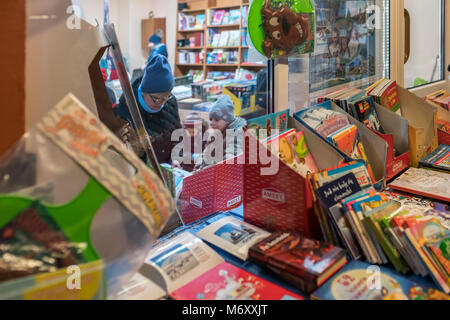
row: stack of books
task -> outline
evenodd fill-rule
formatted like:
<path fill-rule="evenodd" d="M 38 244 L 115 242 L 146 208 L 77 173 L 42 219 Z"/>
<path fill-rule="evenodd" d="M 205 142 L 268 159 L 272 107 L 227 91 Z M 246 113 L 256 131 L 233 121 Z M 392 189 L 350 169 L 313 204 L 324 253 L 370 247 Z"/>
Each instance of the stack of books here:
<path fill-rule="evenodd" d="M 440 145 L 437 149 L 427 156 L 420 161 L 419 162 L 420 166 L 424 168 L 430 168 L 434 170 L 441 171 L 446 173 L 450 173 L 450 145 Z"/>
<path fill-rule="evenodd" d="M 240 36 L 240 30 L 224 31 L 220 32 L 216 29 L 210 29 L 209 34 L 209 46 L 212 47 L 224 47 L 239 46 Z"/>
<path fill-rule="evenodd" d="M 401 196 L 395 192 L 377 192 L 371 185 L 367 170 L 359 163 L 354 163 L 327 170 L 312 176 L 311 183 L 316 201 L 316 209 L 325 238 L 335 245 L 343 245 L 353 260 L 363 257 L 371 264 L 392 264 L 398 272 L 405 274 L 411 271 L 418 275 L 424 276 L 429 275 L 435 280 L 437 286 L 445 293 L 450 293 L 450 279 L 445 266 L 449 266 L 449 257 L 445 245 L 449 240 L 449 213 L 439 211 L 434 204 L 425 205 L 422 199 Z M 425 175 L 416 175 L 415 179 L 421 180 L 421 186 L 428 185 L 434 194 L 444 192 L 450 182 L 437 186 L 435 181 Z M 414 179 L 402 182 L 400 177 L 400 182 L 395 181 L 388 186 L 394 189 L 399 189 L 403 191 L 413 191 L 414 187 Z"/>
<path fill-rule="evenodd" d="M 205 26 L 205 14 L 189 15 L 188 15 L 184 13 L 179 13 L 178 20 L 178 30 L 180 31 L 193 30 L 200 30 L 204 28 Z"/>
<path fill-rule="evenodd" d="M 382 78 L 366 89 L 368 95 L 373 96 L 376 102 L 386 108 L 401 115 L 400 103 L 398 94 L 396 81 Z"/>
<path fill-rule="evenodd" d="M 347 87 L 328 94 L 318 99 L 319 104 L 320 103 L 331 100 L 346 112 L 356 119 L 365 124 L 367 127 L 384 134 L 384 131 L 380 123 L 375 106 L 375 101 L 373 97 L 367 95 L 365 90 Z"/>
<path fill-rule="evenodd" d="M 316 107 L 304 112 L 301 117 L 304 122 L 320 135 L 334 145 L 351 159 L 361 159 L 366 163 L 370 173 L 372 182 L 375 183 L 375 179 L 370 165 L 367 158 L 357 127 L 350 123 L 347 115 L 334 111 L 319 107 Z"/>
<path fill-rule="evenodd" d="M 207 22 L 209 26 L 230 25 L 236 24 L 240 24 L 241 20 L 241 13 L 240 9 L 226 10 L 221 9 L 219 10 L 211 10 L 209 11 L 208 20 Z"/>
<path fill-rule="evenodd" d="M 186 50 L 180 50 L 178 53 L 178 60 L 179 64 L 201 64 L 203 61 L 203 55 L 204 55 L 203 51 L 201 52 L 194 52 Z"/>
<path fill-rule="evenodd" d="M 214 50 L 212 51 L 207 53 L 206 62 L 208 64 L 236 64 L 236 66 L 239 62 L 239 52 L 235 50 Z"/>
<path fill-rule="evenodd" d="M 437 91 L 427 95 L 425 99 L 435 104 L 440 107 L 444 108 L 445 110 L 450 111 L 450 94 L 447 90 L 443 89 L 438 91 Z"/>

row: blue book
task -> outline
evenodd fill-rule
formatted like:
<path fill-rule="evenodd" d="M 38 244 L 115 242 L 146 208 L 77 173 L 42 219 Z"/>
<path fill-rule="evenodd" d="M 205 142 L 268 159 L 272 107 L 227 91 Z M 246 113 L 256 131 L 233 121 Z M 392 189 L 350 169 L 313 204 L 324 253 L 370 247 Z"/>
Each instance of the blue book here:
<path fill-rule="evenodd" d="M 448 300 L 450 297 L 439 291 L 430 283 L 423 281 L 415 282 L 390 269 L 359 261 L 352 261 L 346 265 L 335 275 L 311 295 L 311 299 L 322 300 Z"/>

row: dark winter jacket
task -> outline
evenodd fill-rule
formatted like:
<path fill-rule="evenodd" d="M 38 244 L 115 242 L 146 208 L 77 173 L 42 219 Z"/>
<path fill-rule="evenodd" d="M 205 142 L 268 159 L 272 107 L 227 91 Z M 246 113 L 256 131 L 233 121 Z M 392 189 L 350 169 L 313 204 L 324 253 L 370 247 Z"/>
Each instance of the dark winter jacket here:
<path fill-rule="evenodd" d="M 171 163 L 171 153 L 173 148 L 179 141 L 172 142 L 171 137 L 174 130 L 182 128 L 179 113 L 178 106 L 175 96 L 169 99 L 162 110 L 156 113 L 148 113 L 140 104 L 138 98 L 138 89 L 143 77 L 141 77 L 132 82 L 133 89 L 143 120 L 146 130 L 151 137 L 153 147 L 157 158 L 160 163 Z M 133 125 L 131 117 L 123 94 L 114 110 L 117 116 Z"/>

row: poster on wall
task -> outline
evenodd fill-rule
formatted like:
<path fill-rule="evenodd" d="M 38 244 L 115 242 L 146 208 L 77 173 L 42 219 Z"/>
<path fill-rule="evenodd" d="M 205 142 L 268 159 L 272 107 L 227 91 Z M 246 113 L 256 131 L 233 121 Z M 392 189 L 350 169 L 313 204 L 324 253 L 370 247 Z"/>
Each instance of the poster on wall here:
<path fill-rule="evenodd" d="M 374 17 L 371 12 L 380 14 L 381 10 L 371 10 L 378 0 L 357 0 L 347 1 L 325 0 L 315 0 L 316 22 L 316 45 L 315 52 L 310 55 L 310 93 L 318 92 L 325 89 L 347 84 L 351 82 L 359 81 L 361 85 L 369 84 L 377 72 L 377 59 L 379 55 L 377 46 L 381 45 L 377 38 L 377 30 L 374 26 Z M 379 14 L 379 19 L 383 18 Z"/>

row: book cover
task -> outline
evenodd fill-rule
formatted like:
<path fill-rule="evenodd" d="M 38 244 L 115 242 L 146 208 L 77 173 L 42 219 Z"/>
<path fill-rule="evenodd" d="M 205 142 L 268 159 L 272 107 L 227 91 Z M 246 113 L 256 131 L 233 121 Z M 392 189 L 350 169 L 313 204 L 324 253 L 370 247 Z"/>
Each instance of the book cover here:
<path fill-rule="evenodd" d="M 449 296 L 429 286 L 414 282 L 403 276 L 385 267 L 375 266 L 359 261 L 352 261 L 346 265 L 332 278 L 310 296 L 317 300 L 450 300 Z"/>
<path fill-rule="evenodd" d="M 196 277 L 206 272 L 224 261 L 219 255 L 199 238 L 187 232 L 158 245 L 151 250 L 144 264 L 140 270 L 141 274 L 150 279 L 154 279 L 156 271 L 163 279 L 164 283 L 162 284 L 168 292 L 175 290 L 184 285 Z"/>
<path fill-rule="evenodd" d="M 196 233 L 197 236 L 214 245 L 245 261 L 248 257 L 248 251 L 252 246 L 270 235 L 270 233 L 264 230 L 232 217 L 225 217 L 215 222 Z"/>
<path fill-rule="evenodd" d="M 357 126 L 352 125 L 348 125 L 350 126 L 345 127 L 330 135 L 327 139 L 335 145 L 339 149 L 343 152 L 350 157 L 355 153 L 355 148 L 357 140 L 358 134 Z"/>
<path fill-rule="evenodd" d="M 437 149 L 427 156 L 421 160 L 419 162 L 420 165 L 425 167 L 429 167 L 433 168 L 442 169 L 450 172 L 450 146 L 448 145 L 440 145 Z"/>
<path fill-rule="evenodd" d="M 319 241 L 306 238 L 296 233 L 288 232 L 277 232 L 250 248 L 249 253 L 250 258 L 273 266 L 302 278 L 319 286 L 346 263 L 345 252 L 343 249 Z"/>
<path fill-rule="evenodd" d="M 317 177 L 318 185 L 321 186 L 347 174 L 351 172 L 354 174 L 359 184 L 363 189 L 372 187 L 371 179 L 367 169 L 363 162 L 356 162 L 352 163 L 346 164 L 338 168 L 331 169 L 320 172 Z"/>
<path fill-rule="evenodd" d="M 362 190 L 353 172 L 335 180 L 316 190 L 316 193 L 322 204 L 323 208 L 327 211 L 333 222 L 344 245 L 353 259 L 359 259 L 361 255 L 358 245 L 352 231 L 350 224 L 345 217 L 343 208 L 340 202 L 341 200 L 358 193 L 362 191 Z"/>
<path fill-rule="evenodd" d="M 224 262 L 202 275 L 196 278 L 184 286 L 168 294 L 172 299 L 181 300 L 304 300 L 304 298 L 281 287 L 228 263 Z"/>
<path fill-rule="evenodd" d="M 205 27 L 205 14 L 199 14 L 197 15 L 196 16 L 196 22 L 195 29 L 201 29 Z"/>
<path fill-rule="evenodd" d="M 230 32 L 228 31 L 225 31 L 221 32 L 221 34 L 219 43 L 219 47 L 226 47 L 228 44 L 229 34 Z"/>
<path fill-rule="evenodd" d="M 256 118 L 250 119 L 248 120 L 247 125 L 248 130 L 252 133 L 252 130 L 255 130 L 256 136 L 259 137 L 260 130 L 263 129 L 267 130 L 267 137 L 271 137 L 273 129 L 278 131 L 278 132 L 282 133 L 288 129 L 289 113 L 289 109 L 276 113 L 270 114 Z"/>
<path fill-rule="evenodd" d="M 304 135 L 302 131 L 298 131 L 296 134 L 288 137 L 289 144 L 293 152 L 294 157 L 295 161 L 293 165 L 294 170 L 300 173 L 304 178 L 311 173 L 315 173 L 320 172 L 309 149 L 306 143 Z"/>
<path fill-rule="evenodd" d="M 382 127 L 376 111 L 374 98 L 370 96 L 366 96 L 358 101 L 352 103 L 354 107 L 356 113 L 356 117 L 359 121 L 363 123 L 369 128 L 381 133 L 385 133 Z"/>
<path fill-rule="evenodd" d="M 396 269 L 397 271 L 406 274 L 409 270 L 405 262 L 395 246 L 391 243 L 386 235 L 383 231 L 381 223 L 385 220 L 390 221 L 399 211 L 401 207 L 400 203 L 393 201 L 389 201 L 389 202 L 374 209 L 370 211 L 364 211 L 364 215 L 366 218 L 367 224 L 375 235 L 378 242 L 389 259 Z"/>
<path fill-rule="evenodd" d="M 450 184 L 450 174 L 419 168 L 410 168 L 401 176 L 389 184 L 390 188 L 434 199 L 450 202 L 450 188 L 448 187 Z"/>
<path fill-rule="evenodd" d="M 241 10 L 237 9 L 234 9 L 230 10 L 230 24 L 238 24 L 240 23 L 241 15 Z"/>
<path fill-rule="evenodd" d="M 222 23 L 223 18 L 225 13 L 225 10 L 218 10 L 216 11 L 215 11 L 213 16 L 212 23 L 210 24 L 215 25 L 221 25 Z"/>
<path fill-rule="evenodd" d="M 384 90 L 381 94 L 381 104 L 393 112 L 399 113 L 400 115 L 400 103 L 397 89 L 397 85 L 396 81 L 391 81 L 388 86 L 384 88 Z"/>
<path fill-rule="evenodd" d="M 426 243 L 426 247 L 432 252 L 435 259 L 439 262 L 441 266 L 445 271 L 447 278 L 450 278 L 450 233 L 446 231 L 446 236 L 437 239 Z"/>
<path fill-rule="evenodd" d="M 433 259 L 432 260 L 424 249 L 424 245 L 429 241 L 432 241 L 443 233 L 445 229 L 436 218 L 426 218 L 419 221 L 413 226 L 405 230 L 406 237 L 422 260 L 436 284 L 442 291 L 448 294 L 450 293 L 450 285 L 447 277 L 440 272 Z"/>

